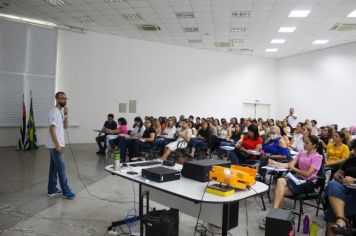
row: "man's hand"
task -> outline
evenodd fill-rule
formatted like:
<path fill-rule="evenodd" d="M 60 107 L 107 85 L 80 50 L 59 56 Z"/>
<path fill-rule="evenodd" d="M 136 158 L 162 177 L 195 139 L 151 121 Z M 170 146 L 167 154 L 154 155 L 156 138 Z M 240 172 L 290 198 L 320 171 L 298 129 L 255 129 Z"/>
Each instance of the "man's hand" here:
<path fill-rule="evenodd" d="M 56 146 L 56 151 L 60 153 L 64 152 L 63 151 L 63 146 L 62 148 L 59 144 L 57 145 Z"/>
<path fill-rule="evenodd" d="M 67 116 L 69 111 L 68 107 L 64 107 L 64 111 L 63 109 L 64 113 L 64 115 Z"/>

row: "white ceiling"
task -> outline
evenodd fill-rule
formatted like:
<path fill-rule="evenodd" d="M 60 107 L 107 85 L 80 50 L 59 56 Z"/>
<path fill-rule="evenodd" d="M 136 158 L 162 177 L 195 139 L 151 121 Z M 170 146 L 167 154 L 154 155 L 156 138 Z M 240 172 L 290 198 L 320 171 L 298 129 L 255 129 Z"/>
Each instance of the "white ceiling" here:
<path fill-rule="evenodd" d="M 63 0 L 67 4 L 60 6 L 53 6 L 43 0 L 0 0 L 0 13 L 13 14 L 47 20 L 60 25 L 69 25 L 92 31 L 112 34 L 151 41 L 197 48 L 271 58 L 279 58 L 343 44 L 356 41 L 356 30 L 345 32 L 338 31 L 334 32 L 328 30 L 336 23 L 356 23 L 356 18 L 346 18 L 351 11 L 356 10 L 356 0 L 125 0 L 121 2 L 111 2 L 107 0 Z M 149 32 L 138 30 L 137 24 L 157 24 L 162 30 L 155 32 Z M 306 18 L 289 18 L 288 16 L 291 10 L 312 10 Z M 235 43 L 229 48 L 216 47 L 216 42 L 227 42 L 242 39 L 242 42 Z M 246 18 L 232 17 L 232 11 L 250 11 L 250 17 Z M 194 12 L 194 18 L 178 19 L 175 12 Z M 296 31 L 292 33 L 278 33 L 278 29 L 283 26 L 296 26 Z M 138 14 L 143 18 L 140 20 L 126 20 L 122 14 Z M 313 45 L 312 42 L 318 39 L 324 39 L 331 40 L 325 45 Z M 246 32 L 231 32 L 230 27 L 246 27 Z M 286 39 L 285 44 L 270 44 L 271 39 Z M 199 32 L 184 32 L 185 27 L 197 27 Z M 279 48 L 277 52 L 272 53 L 264 52 L 268 48 Z M 79 17 L 89 17 L 92 22 L 81 22 Z M 243 49 L 253 49 L 253 52 Z"/>

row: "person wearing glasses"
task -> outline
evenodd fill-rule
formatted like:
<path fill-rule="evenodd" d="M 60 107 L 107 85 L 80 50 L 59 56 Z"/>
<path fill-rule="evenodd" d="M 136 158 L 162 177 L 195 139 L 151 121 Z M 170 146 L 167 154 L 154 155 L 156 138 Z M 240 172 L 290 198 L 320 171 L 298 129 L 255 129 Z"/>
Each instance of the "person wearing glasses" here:
<path fill-rule="evenodd" d="M 46 145 L 49 150 L 50 154 L 50 165 L 49 169 L 48 190 L 48 196 L 52 197 L 62 195 L 67 199 L 72 199 L 75 195 L 70 188 L 68 184 L 68 180 L 65 173 L 65 162 L 63 153 L 65 145 L 64 130 L 68 128 L 69 111 L 66 103 L 68 98 L 64 92 L 57 92 L 55 96 L 56 104 L 54 108 L 50 111 L 48 119 L 49 127 L 49 137 Z M 62 189 L 57 189 L 57 179 L 59 179 L 60 187 Z"/>

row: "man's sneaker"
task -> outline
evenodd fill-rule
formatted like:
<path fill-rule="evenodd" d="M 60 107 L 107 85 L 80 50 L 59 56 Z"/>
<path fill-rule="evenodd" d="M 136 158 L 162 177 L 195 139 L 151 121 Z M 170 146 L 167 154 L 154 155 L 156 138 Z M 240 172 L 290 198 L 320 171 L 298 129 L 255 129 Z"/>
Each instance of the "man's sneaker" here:
<path fill-rule="evenodd" d="M 64 193 L 59 189 L 56 189 L 56 191 L 52 193 L 49 193 L 48 191 L 48 196 L 51 197 L 60 196 Z"/>
<path fill-rule="evenodd" d="M 75 197 L 75 193 L 71 192 L 73 191 L 68 191 L 67 193 L 63 194 L 63 197 L 67 199 L 73 199 Z"/>

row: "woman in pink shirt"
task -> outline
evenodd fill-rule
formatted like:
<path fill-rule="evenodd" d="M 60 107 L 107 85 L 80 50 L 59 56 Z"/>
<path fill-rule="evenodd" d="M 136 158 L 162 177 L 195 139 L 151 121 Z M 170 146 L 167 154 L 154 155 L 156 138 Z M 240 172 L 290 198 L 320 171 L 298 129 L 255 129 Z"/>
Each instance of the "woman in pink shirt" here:
<path fill-rule="evenodd" d="M 128 134 L 128 131 L 127 122 L 125 118 L 122 117 L 118 119 L 118 129 L 116 130 L 106 130 L 107 135 L 108 134 L 106 138 L 107 138 L 107 144 L 108 150 L 111 150 L 114 144 L 115 145 L 119 146 L 118 145 L 120 134 Z"/>
<path fill-rule="evenodd" d="M 323 158 L 316 150 L 319 143 L 319 139 L 316 136 L 312 135 L 304 138 L 304 151 L 300 152 L 291 162 L 287 163 L 281 163 L 271 160 L 269 161 L 269 165 L 276 168 L 287 169 L 291 170 L 296 178 L 300 180 L 306 180 L 306 182 L 299 185 L 296 185 L 292 179 L 288 177 L 280 178 L 277 180 L 274 197 L 272 205 L 273 208 L 282 208 L 283 204 L 284 196 L 299 195 L 297 194 L 315 192 L 315 185 L 317 177 L 317 174 L 322 164 Z"/>

